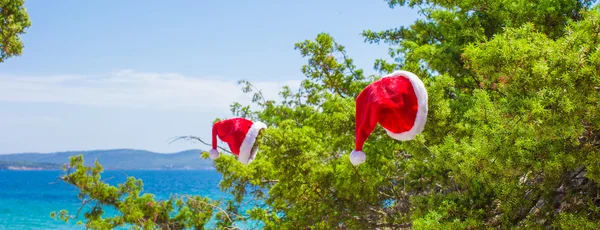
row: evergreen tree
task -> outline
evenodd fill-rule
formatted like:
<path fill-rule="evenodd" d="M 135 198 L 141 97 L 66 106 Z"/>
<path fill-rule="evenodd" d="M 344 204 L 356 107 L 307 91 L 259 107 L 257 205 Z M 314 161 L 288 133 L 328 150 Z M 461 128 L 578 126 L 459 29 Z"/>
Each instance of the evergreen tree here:
<path fill-rule="evenodd" d="M 219 213 L 219 228 L 234 227 L 234 221 L 259 221 L 265 229 L 394 229 L 411 227 L 417 229 L 512 228 L 565 228 L 587 229 L 600 228 L 600 17 L 600 8 L 591 1 L 556 0 L 552 1 L 512 1 L 504 0 L 482 1 L 459 0 L 441 1 L 413 1 L 389 0 L 390 6 L 418 7 L 424 17 L 410 26 L 378 32 L 363 31 L 366 42 L 390 44 L 393 62 L 376 60 L 375 67 L 383 74 L 399 69 L 411 71 L 423 79 L 429 95 L 429 113 L 424 132 L 411 141 L 401 142 L 390 139 L 382 128 L 377 128 L 363 147 L 368 156 L 365 163 L 355 168 L 347 156 L 353 148 L 355 98 L 363 88 L 380 76 L 367 76 L 353 64 L 344 47 L 327 34 L 319 34 L 316 39 L 297 43 L 296 48 L 309 62 L 301 68 L 306 77 L 297 92 L 285 87 L 281 92 L 284 100 L 279 102 L 265 98 L 250 82 L 242 80 L 243 92 L 251 93 L 258 109 L 236 103 L 232 105 L 233 115 L 261 121 L 270 126 L 261 134 L 259 155 L 249 166 L 239 163 L 233 156 L 223 155 L 215 160 L 216 169 L 224 175 L 219 187 L 235 196 L 232 202 L 221 204 L 198 198 L 210 205 L 192 206 L 180 203 L 182 209 L 191 211 L 169 216 L 171 205 L 154 206 L 158 211 L 148 210 L 139 197 L 123 191 L 126 186 L 142 186 L 132 181 L 118 189 L 98 183 L 101 166 L 83 168 L 81 158 L 73 158 L 70 166 L 76 169 L 63 178 L 82 189 L 82 196 L 103 204 L 113 204 L 124 213 L 118 223 L 88 212 L 88 227 L 103 221 L 114 224 L 128 223 L 138 226 L 202 226 L 215 210 Z M 258 201 L 263 204 L 245 213 L 238 212 L 246 200 Z M 163 224 L 149 218 L 161 212 Z M 122 202 L 134 202 L 124 206 Z"/>

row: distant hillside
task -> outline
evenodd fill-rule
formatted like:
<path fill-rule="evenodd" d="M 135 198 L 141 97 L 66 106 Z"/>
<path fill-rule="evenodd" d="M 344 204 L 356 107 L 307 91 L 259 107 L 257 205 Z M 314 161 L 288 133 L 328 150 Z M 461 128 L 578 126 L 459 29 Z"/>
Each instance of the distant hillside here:
<path fill-rule="evenodd" d="M 201 170 L 213 169 L 212 160 L 200 159 L 201 150 L 190 150 L 168 154 L 157 153 L 143 150 L 123 149 L 116 149 L 113 150 L 75 151 L 66 152 L 46 153 L 25 153 L 0 155 L 0 169 L 9 169 L 9 166 L 18 167 L 29 167 L 47 169 L 58 169 L 63 164 L 69 162 L 69 157 L 74 155 L 83 154 L 86 165 L 92 165 L 96 158 L 102 164 L 105 170 L 141 170 L 150 169 L 157 170 L 178 169 Z"/>

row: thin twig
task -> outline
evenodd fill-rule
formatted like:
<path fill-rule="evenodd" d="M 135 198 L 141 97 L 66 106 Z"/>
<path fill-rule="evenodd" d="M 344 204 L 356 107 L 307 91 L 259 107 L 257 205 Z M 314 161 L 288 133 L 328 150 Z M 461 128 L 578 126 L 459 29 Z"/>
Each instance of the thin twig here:
<path fill-rule="evenodd" d="M 357 170 L 355 166 L 352 166 L 353 169 L 355 173 L 363 183 L 367 183 L 366 182 L 362 177 Z"/>
<path fill-rule="evenodd" d="M 91 199 L 87 200 L 82 200 L 82 204 L 78 210 L 76 215 L 73 217 L 74 216 L 69 216 L 66 218 L 73 219 L 77 219 L 80 214 L 82 209 L 90 202 L 93 200 Z"/>
<path fill-rule="evenodd" d="M 266 100 L 261 90 L 260 90 L 255 86 L 253 84 L 246 80 L 241 80 L 237 82 L 240 85 L 245 83 L 247 88 L 254 88 L 254 91 L 258 92 L 258 94 L 263 102 L 263 105 L 266 105 Z M 247 92 L 244 93 L 248 93 L 252 92 L 252 89 L 251 89 Z"/>
<path fill-rule="evenodd" d="M 62 181 L 61 177 L 57 177 L 59 178 L 57 180 L 53 182 L 49 182 L 49 184 L 55 184 L 61 181 Z"/>
<path fill-rule="evenodd" d="M 223 213 L 224 213 L 227 218 L 232 224 L 235 227 L 232 229 L 242 229 L 238 227 L 228 214 L 227 212 L 220 207 L 201 200 L 194 200 L 201 203 L 203 203 L 212 207 L 216 209 L 217 209 Z M 188 195 L 184 196 L 188 199 L 190 199 L 190 197 Z"/>
<path fill-rule="evenodd" d="M 263 102 L 263 105 L 266 105 L 266 100 L 263 94 L 262 95 L 262 91 L 260 90 L 255 86 L 249 82 L 246 82 L 257 91 L 261 98 Z"/>
<path fill-rule="evenodd" d="M 65 164 L 65 170 L 62 171 L 66 171 L 66 174 L 63 176 L 59 176 L 57 180 L 58 181 L 53 182 L 49 182 L 49 184 L 55 184 L 59 182 L 60 181 L 64 181 L 66 182 L 64 178 L 66 178 L 71 172 L 72 167 L 66 167 L 67 164 Z"/>
<path fill-rule="evenodd" d="M 433 153 L 432 152 L 425 144 L 422 144 L 424 148 L 425 147 L 429 152 L 429 153 Z"/>
<path fill-rule="evenodd" d="M 343 56 L 344 64 L 346 64 L 346 66 L 350 71 L 351 73 L 355 78 L 356 79 L 360 78 L 357 76 L 359 76 L 354 70 L 354 66 L 353 68 L 349 62 L 346 62 L 350 59 L 347 56 L 346 51 L 342 51 L 338 50 L 342 55 Z M 336 42 L 334 42 L 334 43 L 336 47 L 340 45 Z"/>
<path fill-rule="evenodd" d="M 212 148 L 212 145 L 204 141 L 200 138 L 195 136 L 181 136 L 173 138 L 173 140 L 168 143 L 170 144 L 174 142 L 182 139 L 185 140 L 189 141 L 194 140 L 198 141 L 208 146 L 211 146 Z M 225 152 L 232 154 L 231 153 L 233 152 L 227 151 L 229 150 L 223 148 L 219 146 L 218 147 L 218 148 Z"/>

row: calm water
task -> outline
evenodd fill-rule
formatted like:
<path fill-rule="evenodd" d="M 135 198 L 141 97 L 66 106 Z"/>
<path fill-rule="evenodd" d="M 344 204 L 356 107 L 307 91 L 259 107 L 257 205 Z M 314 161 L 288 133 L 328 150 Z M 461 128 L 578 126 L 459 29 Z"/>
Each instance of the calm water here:
<path fill-rule="evenodd" d="M 54 220 L 49 216 L 50 212 L 66 209 L 74 215 L 80 206 L 80 201 L 77 197 L 77 190 L 73 186 L 57 180 L 62 171 L 0 171 L 0 229 L 85 229 L 81 226 L 76 226 L 74 222 L 65 223 L 58 220 Z M 214 171 L 107 171 L 102 174 L 102 178 L 112 178 L 105 182 L 113 185 L 124 182 L 127 176 L 133 176 L 144 181 L 144 192 L 155 194 L 160 199 L 168 198 L 170 194 L 183 194 L 207 196 L 213 199 L 221 199 L 231 197 L 220 191 L 218 184 L 221 178 L 220 174 Z"/>

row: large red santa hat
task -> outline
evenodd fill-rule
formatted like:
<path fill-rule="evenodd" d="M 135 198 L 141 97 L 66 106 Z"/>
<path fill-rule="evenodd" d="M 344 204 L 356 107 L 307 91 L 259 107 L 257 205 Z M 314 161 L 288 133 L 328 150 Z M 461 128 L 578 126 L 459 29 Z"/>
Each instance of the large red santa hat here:
<path fill-rule="evenodd" d="M 232 153 L 238 157 L 238 159 L 241 163 L 248 164 L 254 160 L 256 156 L 257 148 L 253 148 L 254 145 L 258 137 L 260 130 L 268 127 L 263 122 L 253 122 L 244 118 L 233 118 L 231 119 L 223 120 L 213 124 L 212 133 L 212 149 L 209 151 L 211 160 L 219 157 L 219 152 L 217 149 L 217 137 L 228 144 Z"/>
<path fill-rule="evenodd" d="M 417 134 L 421 133 L 425 125 L 428 109 L 428 98 L 426 90 L 422 81 L 413 73 L 406 71 L 396 71 L 374 82 L 365 88 L 359 95 L 356 100 L 355 136 L 355 149 L 350 155 L 350 160 L 352 164 L 357 165 L 362 164 L 366 159 L 366 155 L 362 151 L 363 145 L 378 123 L 384 128 L 389 136 L 394 139 L 403 141 L 412 140 Z"/>

